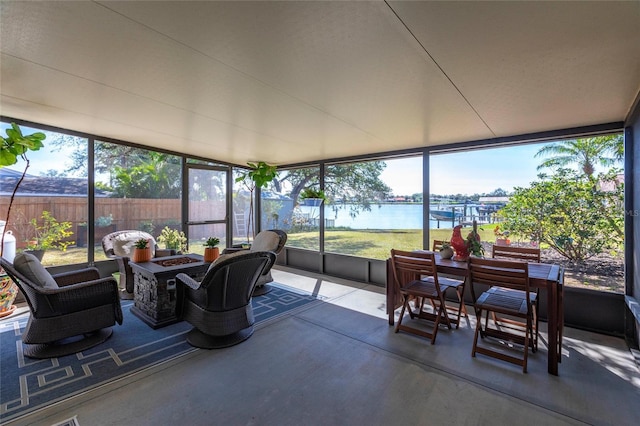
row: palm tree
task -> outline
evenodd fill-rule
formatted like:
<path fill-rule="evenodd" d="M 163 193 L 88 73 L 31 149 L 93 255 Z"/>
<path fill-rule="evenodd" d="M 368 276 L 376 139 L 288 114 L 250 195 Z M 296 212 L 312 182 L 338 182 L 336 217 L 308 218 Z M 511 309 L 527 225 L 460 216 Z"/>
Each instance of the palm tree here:
<path fill-rule="evenodd" d="M 624 157 L 623 138 L 621 134 L 567 140 L 543 146 L 535 155 L 534 157 L 551 156 L 542 162 L 537 168 L 539 170 L 543 168 L 556 168 L 565 167 L 576 162 L 586 176 L 592 176 L 597 165 L 604 167 L 610 167 L 617 163 L 622 161 Z"/>

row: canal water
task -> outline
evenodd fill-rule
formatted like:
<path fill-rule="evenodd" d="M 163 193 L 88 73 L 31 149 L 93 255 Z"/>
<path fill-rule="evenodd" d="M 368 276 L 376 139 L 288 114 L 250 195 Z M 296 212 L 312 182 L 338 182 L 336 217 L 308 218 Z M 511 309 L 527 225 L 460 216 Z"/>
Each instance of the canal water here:
<path fill-rule="evenodd" d="M 327 222 L 327 227 L 347 227 L 353 229 L 422 229 L 423 225 L 422 204 L 382 204 L 380 205 L 372 205 L 370 211 L 360 210 L 356 216 L 351 218 L 350 211 L 350 205 L 339 205 L 334 212 L 334 205 L 328 205 L 325 208 L 325 218 Z M 301 211 L 313 218 L 319 218 L 319 207 L 300 206 Z M 452 228 L 451 221 L 440 221 L 439 228 Z M 429 224 L 431 229 L 438 228 L 438 221 L 434 220 L 430 220 Z M 477 214 L 474 208 L 471 214 Z"/>

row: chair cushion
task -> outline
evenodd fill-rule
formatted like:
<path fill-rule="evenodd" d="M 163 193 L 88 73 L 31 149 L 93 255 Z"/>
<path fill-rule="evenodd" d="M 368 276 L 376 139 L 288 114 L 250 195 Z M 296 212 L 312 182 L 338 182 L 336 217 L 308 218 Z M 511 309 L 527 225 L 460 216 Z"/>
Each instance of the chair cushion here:
<path fill-rule="evenodd" d="M 280 243 L 280 238 L 278 234 L 274 232 L 268 231 L 262 231 L 256 235 L 251 246 L 251 251 L 275 251 Z"/>
<path fill-rule="evenodd" d="M 59 288 L 55 280 L 50 273 L 46 270 L 35 256 L 29 253 L 22 252 L 17 254 L 14 259 L 14 266 L 17 271 L 23 275 L 34 284 L 44 288 L 53 289 Z"/>
<path fill-rule="evenodd" d="M 132 231 L 117 235 L 113 242 L 113 251 L 116 256 L 125 257 L 131 257 L 135 246 L 135 242 L 141 238 L 150 238 L 149 234 L 139 231 Z M 151 247 L 152 257 L 155 257 L 155 247 L 156 243 L 152 236 L 151 238 L 150 247 Z"/>

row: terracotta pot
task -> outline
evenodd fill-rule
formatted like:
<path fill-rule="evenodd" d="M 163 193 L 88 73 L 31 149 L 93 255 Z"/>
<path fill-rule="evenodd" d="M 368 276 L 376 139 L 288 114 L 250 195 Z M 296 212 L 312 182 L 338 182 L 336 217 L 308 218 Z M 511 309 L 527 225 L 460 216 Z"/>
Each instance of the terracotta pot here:
<path fill-rule="evenodd" d="M 151 248 L 148 247 L 143 249 L 138 248 L 134 248 L 133 257 L 132 255 L 132 260 L 137 263 L 141 263 L 150 261 L 151 257 Z"/>
<path fill-rule="evenodd" d="M 217 247 L 206 247 L 204 251 L 204 261 L 207 262 L 212 262 L 216 260 L 219 256 L 219 248 Z"/>
<path fill-rule="evenodd" d="M 499 246 L 509 246 L 510 244 L 510 240 L 508 239 L 499 238 L 497 239 L 495 244 Z"/>

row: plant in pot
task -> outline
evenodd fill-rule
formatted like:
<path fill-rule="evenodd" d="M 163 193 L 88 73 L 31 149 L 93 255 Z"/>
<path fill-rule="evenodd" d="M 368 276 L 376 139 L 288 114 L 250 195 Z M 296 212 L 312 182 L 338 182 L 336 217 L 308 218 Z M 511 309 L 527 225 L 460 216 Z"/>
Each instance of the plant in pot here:
<path fill-rule="evenodd" d="M 481 243 L 481 239 L 478 232 L 477 221 L 473 220 L 473 226 L 472 231 L 468 234 L 466 242 L 470 254 L 477 257 L 484 257 L 484 248 Z"/>
<path fill-rule="evenodd" d="M 450 243 L 448 242 L 443 242 L 441 247 L 439 251 L 440 257 L 443 259 L 450 259 L 453 257 L 454 253 L 453 249 Z"/>
<path fill-rule="evenodd" d="M 263 162 L 252 163 L 250 162 L 246 164 L 251 168 L 249 170 L 235 178 L 235 183 L 242 182 L 249 191 L 250 192 L 249 211 L 247 226 L 247 244 L 249 244 L 250 235 L 256 236 L 253 209 L 254 195 L 255 188 L 267 188 L 269 183 L 273 181 L 277 174 L 277 167 Z"/>
<path fill-rule="evenodd" d="M 158 237 L 158 242 L 164 244 L 166 249 L 173 249 L 178 253 L 182 253 L 187 251 L 187 239 L 184 232 L 173 229 L 165 226 Z"/>
<path fill-rule="evenodd" d="M 139 239 L 134 242 L 134 249 L 132 258 L 133 262 L 139 263 L 151 261 L 151 249 L 149 240 L 142 238 Z"/>
<path fill-rule="evenodd" d="M 54 248 L 65 251 L 69 245 L 76 243 L 67 239 L 73 235 L 73 232 L 69 230 L 72 226 L 72 222 L 60 222 L 49 212 L 44 210 L 41 215 L 41 223 L 35 218 L 31 219 L 30 223 L 35 233 L 35 237 L 29 240 L 26 250 L 30 252 L 41 261 L 46 250 Z"/>
<path fill-rule="evenodd" d="M 300 193 L 300 199 L 304 200 L 304 204 L 310 206 L 320 206 L 325 200 L 326 202 L 326 197 L 325 193 L 322 189 L 306 188 Z"/>
<path fill-rule="evenodd" d="M 212 262 L 216 260 L 219 256 L 219 248 L 216 246 L 220 243 L 220 239 L 216 237 L 209 237 L 204 244 L 205 248 L 204 253 L 204 262 Z"/>
<path fill-rule="evenodd" d="M 493 232 L 496 237 L 496 245 L 506 246 L 510 245 L 510 241 L 509 238 L 510 232 L 507 230 L 501 230 L 499 225 L 496 225 Z"/>

